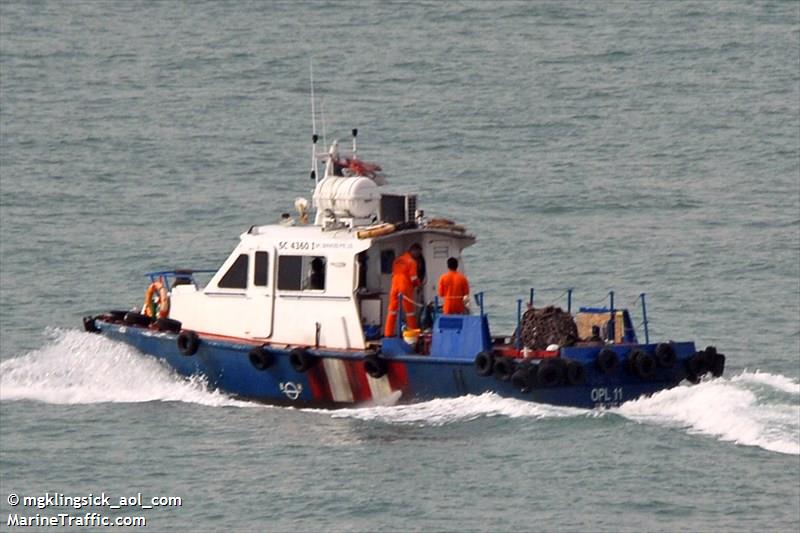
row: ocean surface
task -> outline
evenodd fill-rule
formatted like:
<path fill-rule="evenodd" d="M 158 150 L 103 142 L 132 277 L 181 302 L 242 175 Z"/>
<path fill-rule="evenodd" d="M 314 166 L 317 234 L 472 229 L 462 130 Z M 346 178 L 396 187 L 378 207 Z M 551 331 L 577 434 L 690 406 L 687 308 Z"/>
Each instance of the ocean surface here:
<path fill-rule="evenodd" d="M 3 2 L 0 15 L 0 531 L 15 531 L 9 515 L 145 516 L 148 531 L 794 531 L 800 526 L 800 3 L 796 2 L 165 2 Z M 517 300 L 537 287 L 537 302 L 564 304 L 563 287 L 574 287 L 576 306 L 603 303 L 609 290 L 641 320 L 637 294 L 647 292 L 651 339 L 695 340 L 727 354 L 725 377 L 678 388 L 608 410 L 584 411 L 482 396 L 337 411 L 283 409 L 237 401 L 195 379 L 182 379 L 142 353 L 82 331 L 82 315 L 140 304 L 148 271 L 174 267 L 217 268 L 250 225 L 274 222 L 297 196 L 311 196 L 309 65 L 313 58 L 319 134 L 347 142 L 351 128 L 359 127 L 359 155 L 384 167 L 392 191 L 418 192 L 425 214 L 452 217 L 479 237 L 464 259 L 474 290 L 484 290 L 494 333 L 512 331 Z M 181 498 L 181 504 L 150 509 L 65 506 L 49 497 L 91 495 Z"/>

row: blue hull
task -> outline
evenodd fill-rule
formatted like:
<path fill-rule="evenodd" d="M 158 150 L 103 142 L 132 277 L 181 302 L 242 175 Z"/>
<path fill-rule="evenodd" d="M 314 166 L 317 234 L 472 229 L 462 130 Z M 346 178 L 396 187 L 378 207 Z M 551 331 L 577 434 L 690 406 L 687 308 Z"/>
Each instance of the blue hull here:
<path fill-rule="evenodd" d="M 308 369 L 299 370 L 290 348 L 267 347 L 270 361 L 267 368 L 257 369 L 251 361 L 251 351 L 260 345 L 243 340 L 201 336 L 194 355 L 183 355 L 178 347 L 177 334 L 121 324 L 97 318 L 95 322 L 97 331 L 109 338 L 129 344 L 142 352 L 163 360 L 183 376 L 203 375 L 211 386 L 238 397 L 273 404 L 324 407 L 341 407 L 367 403 L 408 403 L 491 392 L 503 397 L 550 404 L 586 408 L 615 405 L 673 387 L 687 377 L 686 362 L 695 352 L 694 343 L 672 343 L 678 361 L 670 368 L 659 368 L 645 380 L 632 371 L 627 359 L 634 349 L 654 353 L 656 345 L 619 345 L 612 347 L 621 362 L 614 370 L 602 372 L 596 362 L 600 347 L 575 347 L 562 349 L 562 356 L 580 364 L 584 374 L 580 384 L 566 384 L 565 380 L 546 386 L 535 384 L 523 391 L 519 385 L 492 375 L 478 375 L 475 364 L 476 350 L 455 350 L 434 341 L 430 356 L 422 356 L 409 353 L 408 346 L 396 339 L 385 339 L 379 360 L 383 375 L 376 377 L 365 364 L 370 355 L 365 352 L 338 352 L 304 348 L 311 362 Z"/>

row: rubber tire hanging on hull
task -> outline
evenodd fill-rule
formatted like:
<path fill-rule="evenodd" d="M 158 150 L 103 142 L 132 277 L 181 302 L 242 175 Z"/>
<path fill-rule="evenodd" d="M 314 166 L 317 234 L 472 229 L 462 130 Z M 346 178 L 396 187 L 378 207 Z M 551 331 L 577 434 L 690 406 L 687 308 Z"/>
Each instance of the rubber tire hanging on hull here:
<path fill-rule="evenodd" d="M 132 312 L 128 312 L 124 315 L 123 322 L 128 325 L 135 326 L 139 326 L 146 327 L 150 325 L 151 319 L 145 315 L 131 311 Z"/>
<path fill-rule="evenodd" d="M 710 358 L 705 351 L 696 352 L 685 361 L 685 366 L 687 375 L 686 379 L 693 383 L 698 383 L 701 377 L 710 370 L 711 362 Z"/>
<path fill-rule="evenodd" d="M 289 362 L 294 370 L 299 373 L 304 373 L 312 367 L 313 367 L 317 360 L 317 358 L 311 355 L 307 350 L 300 348 L 294 348 L 289 355 Z"/>
<path fill-rule="evenodd" d="M 656 361 L 654 357 L 640 349 L 636 349 L 631 352 L 629 359 L 630 371 L 636 376 L 643 380 L 648 380 L 653 378 L 656 373 Z"/>
<path fill-rule="evenodd" d="M 95 323 L 95 317 L 91 316 L 85 316 L 83 319 L 83 325 L 86 332 L 94 333 L 98 333 L 100 331 L 97 327 Z"/>
<path fill-rule="evenodd" d="M 617 368 L 619 364 L 619 358 L 615 352 L 608 348 L 603 348 L 599 353 L 597 357 L 596 363 L 601 372 L 605 374 L 609 374 Z"/>
<path fill-rule="evenodd" d="M 501 357 L 494 360 L 493 373 L 495 378 L 501 381 L 509 381 L 514 371 L 514 364 L 509 358 Z"/>
<path fill-rule="evenodd" d="M 165 318 L 158 318 L 153 324 L 154 328 L 159 331 L 165 331 L 173 333 L 179 333 L 182 327 L 182 322 L 173 319 Z"/>
<path fill-rule="evenodd" d="M 717 353 L 714 348 L 714 359 L 711 364 L 711 370 L 712 376 L 716 377 L 720 377 L 724 374 L 725 360 L 725 354 Z"/>
<path fill-rule="evenodd" d="M 536 368 L 528 364 L 523 364 L 512 374 L 510 379 L 512 385 L 523 393 L 528 392 L 532 389 L 536 379 L 535 374 Z"/>
<path fill-rule="evenodd" d="M 189 330 L 183 330 L 177 337 L 176 341 L 179 352 L 185 356 L 192 356 L 198 351 L 200 340 L 196 332 Z"/>
<path fill-rule="evenodd" d="M 564 376 L 564 370 L 565 366 L 562 361 L 558 361 L 554 359 L 545 359 L 540 363 L 536 374 L 537 378 L 537 384 L 541 387 L 554 387 L 562 383 Z"/>
<path fill-rule="evenodd" d="M 381 379 L 387 372 L 387 362 L 376 354 L 368 354 L 364 360 L 364 367 L 367 374 L 374 379 Z"/>
<path fill-rule="evenodd" d="M 493 372 L 494 358 L 492 354 L 488 352 L 480 352 L 476 357 L 474 363 L 476 369 L 476 373 L 480 376 L 490 376 Z"/>
<path fill-rule="evenodd" d="M 657 362 L 660 367 L 668 369 L 674 367 L 677 361 L 676 353 L 673 347 L 667 343 L 661 343 L 656 346 L 655 353 L 655 357 Z"/>
<path fill-rule="evenodd" d="M 580 362 L 573 360 L 567 360 L 565 375 L 567 383 L 574 386 L 584 384 L 586 381 L 586 369 Z"/>
<path fill-rule="evenodd" d="M 254 368 L 260 371 L 264 371 L 274 364 L 274 359 L 273 354 L 269 351 L 265 345 L 253 347 L 249 352 L 248 357 L 250 362 Z"/>
<path fill-rule="evenodd" d="M 102 314 L 101 316 L 112 322 L 123 322 L 124 318 L 128 311 L 118 310 L 112 310 Z"/>
<path fill-rule="evenodd" d="M 707 346 L 705 350 L 708 369 L 711 373 L 713 377 L 719 377 L 724 373 L 725 359 L 724 354 L 718 353 L 714 346 Z"/>

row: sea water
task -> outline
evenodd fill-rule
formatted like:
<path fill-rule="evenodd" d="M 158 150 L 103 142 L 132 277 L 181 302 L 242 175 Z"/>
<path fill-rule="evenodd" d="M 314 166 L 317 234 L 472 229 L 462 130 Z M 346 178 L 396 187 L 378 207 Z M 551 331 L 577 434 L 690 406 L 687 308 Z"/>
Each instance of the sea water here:
<path fill-rule="evenodd" d="M 427 3 L 0 2 L 0 529 L 14 531 L 10 515 L 50 517 L 64 512 L 101 531 L 90 513 L 116 518 L 143 516 L 150 530 L 245 531 L 615 531 L 740 530 L 795 531 L 800 523 L 800 4 L 793 2 L 479 2 Z M 536 303 L 566 306 L 564 289 L 574 287 L 574 306 L 603 305 L 614 289 L 617 307 L 629 307 L 643 336 L 640 292 L 647 293 L 650 337 L 712 344 L 727 356 L 726 374 L 694 386 L 682 386 L 609 409 L 589 411 L 503 399 L 490 394 L 396 406 L 362 406 L 336 411 L 277 408 L 232 399 L 198 378 L 186 379 L 128 347 L 81 331 L 82 315 L 141 304 L 148 271 L 166 268 L 217 268 L 250 225 L 275 222 L 297 196 L 311 196 L 309 62 L 313 58 L 319 135 L 347 144 L 351 127 L 359 127 L 359 156 L 383 166 L 392 191 L 417 193 L 426 215 L 453 218 L 479 237 L 463 257 L 473 290 L 483 291 L 494 334 L 513 331 L 517 300 L 536 287 Z M 117 506 L 58 507 L 56 496 L 105 495 Z"/>

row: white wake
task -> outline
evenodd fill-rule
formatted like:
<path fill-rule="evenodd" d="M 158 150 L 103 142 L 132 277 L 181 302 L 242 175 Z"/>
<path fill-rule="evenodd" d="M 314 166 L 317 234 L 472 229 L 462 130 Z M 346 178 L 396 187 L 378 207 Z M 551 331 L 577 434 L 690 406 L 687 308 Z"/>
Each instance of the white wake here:
<path fill-rule="evenodd" d="M 800 455 L 800 383 L 787 377 L 758 371 L 754 372 L 745 371 L 729 379 L 722 378 L 709 381 L 693 386 L 682 386 L 660 392 L 650 397 L 628 402 L 611 411 L 636 422 L 684 428 L 690 433 L 703 434 L 742 445 L 757 446 L 767 450 L 789 454 Z"/>
<path fill-rule="evenodd" d="M 512 399 L 502 398 L 492 393 L 487 393 L 479 396 L 470 395 L 456 398 L 438 399 L 420 403 L 405 405 L 344 409 L 333 411 L 331 416 L 338 418 L 353 418 L 361 420 L 401 424 L 414 424 L 430 426 L 438 426 L 477 419 L 483 417 L 534 418 L 538 419 L 567 417 L 584 415 L 587 410 L 536 403 Z"/>
<path fill-rule="evenodd" d="M 607 410 L 588 410 L 554 406 L 498 397 L 494 394 L 443 399 L 408 405 L 366 407 L 333 411 L 330 416 L 403 425 L 438 426 L 474 420 L 483 417 L 546 419 L 577 417 L 607 417 L 617 415 L 634 422 L 681 429 L 693 434 L 701 434 L 742 445 L 757 446 L 770 451 L 800 455 L 800 383 L 787 377 L 758 371 L 753 372 L 746 371 L 733 377 L 716 379 L 691 386 L 681 386 Z"/>
<path fill-rule="evenodd" d="M 0 365 L 0 400 L 32 400 L 56 404 L 86 404 L 108 402 L 124 402 L 177 401 L 212 406 L 249 406 L 254 404 L 235 400 L 217 391 L 210 391 L 204 381 L 198 378 L 187 379 L 180 376 L 152 357 L 145 356 L 125 344 L 114 342 L 100 335 L 86 333 L 75 330 L 51 330 L 52 341 L 47 345 L 24 355 L 4 360 Z"/>

